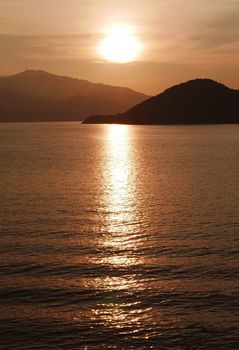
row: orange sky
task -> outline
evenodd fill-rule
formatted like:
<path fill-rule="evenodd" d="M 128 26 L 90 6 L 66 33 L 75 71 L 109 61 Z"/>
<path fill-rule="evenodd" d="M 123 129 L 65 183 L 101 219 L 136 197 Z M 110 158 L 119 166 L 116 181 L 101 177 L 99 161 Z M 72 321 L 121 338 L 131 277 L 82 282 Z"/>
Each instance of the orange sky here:
<path fill-rule="evenodd" d="M 206 77 L 221 81 L 231 87 L 239 88 L 239 0 L 119 0 L 50 0 L 0 0 L 0 46 L 1 54 L 0 75 L 6 75 L 18 72 L 26 68 L 47 70 L 53 73 L 67 75 L 93 81 L 125 86 L 150 94 L 155 94 L 176 83 L 198 77 Z M 143 50 L 134 63 L 119 64 L 106 62 L 99 54 L 97 48 L 104 35 L 105 29 L 119 24 L 132 27 L 143 46 Z"/>

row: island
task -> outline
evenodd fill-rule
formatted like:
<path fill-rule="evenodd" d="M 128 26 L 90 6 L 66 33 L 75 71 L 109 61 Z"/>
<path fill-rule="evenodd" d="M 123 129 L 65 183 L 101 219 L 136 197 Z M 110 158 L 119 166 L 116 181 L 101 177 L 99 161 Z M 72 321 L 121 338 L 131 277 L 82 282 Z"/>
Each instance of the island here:
<path fill-rule="evenodd" d="M 146 100 L 136 105 L 125 112 L 112 115 L 93 115 L 85 119 L 84 124 L 90 124 L 108 123 L 111 124 L 200 124 L 239 123 L 239 91 L 229 88 L 222 84 L 210 79 L 195 79 L 172 87 L 157 95 Z"/>

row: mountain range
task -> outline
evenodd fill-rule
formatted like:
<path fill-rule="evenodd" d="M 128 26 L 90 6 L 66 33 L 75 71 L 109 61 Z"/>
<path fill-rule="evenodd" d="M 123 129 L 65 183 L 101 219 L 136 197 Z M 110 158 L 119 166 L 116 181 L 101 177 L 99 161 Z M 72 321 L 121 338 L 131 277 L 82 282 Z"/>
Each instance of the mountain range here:
<path fill-rule="evenodd" d="M 94 115 L 87 118 L 83 123 L 109 123 L 132 124 L 185 124 L 218 123 L 239 123 L 239 91 L 231 89 L 220 83 L 209 79 L 196 79 L 171 87 L 160 94 L 144 101 L 131 108 L 124 113 L 119 113 L 115 115 L 108 116 L 102 115 Z"/>
<path fill-rule="evenodd" d="M 113 114 L 122 112 L 143 101 L 150 97 L 130 89 L 101 84 L 97 84 L 84 80 L 75 79 L 68 77 L 55 75 L 41 70 L 27 70 L 16 75 L 0 77 L 0 121 L 5 122 L 30 121 L 65 121 L 82 120 L 92 114 Z"/>

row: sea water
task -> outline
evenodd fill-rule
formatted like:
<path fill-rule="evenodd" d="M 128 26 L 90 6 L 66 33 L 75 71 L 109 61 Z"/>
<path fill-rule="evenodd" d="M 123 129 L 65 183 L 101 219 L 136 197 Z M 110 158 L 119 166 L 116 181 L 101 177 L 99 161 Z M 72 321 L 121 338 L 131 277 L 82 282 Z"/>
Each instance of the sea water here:
<path fill-rule="evenodd" d="M 0 349 L 9 350 L 80 350 L 115 349 L 119 350 L 202 349 L 238 349 L 239 300 L 238 269 L 239 208 L 239 125 L 175 126 L 84 125 L 77 123 L 44 123 L 0 124 Z"/>

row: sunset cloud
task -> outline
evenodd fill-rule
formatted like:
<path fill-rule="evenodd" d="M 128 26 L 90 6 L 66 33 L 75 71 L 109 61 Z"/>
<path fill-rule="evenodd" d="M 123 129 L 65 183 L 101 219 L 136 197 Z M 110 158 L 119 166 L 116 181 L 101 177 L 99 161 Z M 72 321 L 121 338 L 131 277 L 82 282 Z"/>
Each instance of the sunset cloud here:
<path fill-rule="evenodd" d="M 67 67 L 74 62 L 91 65 L 88 74 L 91 78 L 91 71 L 95 71 L 95 79 L 100 80 L 102 76 L 101 72 L 102 66 L 97 63 L 105 64 L 97 52 L 97 48 L 106 28 L 119 23 L 127 24 L 135 28 L 138 39 L 142 42 L 144 49 L 141 55 L 137 58 L 138 66 L 143 65 L 145 71 L 152 69 L 148 66 L 157 67 L 169 64 L 174 71 L 174 76 L 179 78 L 176 67 L 188 67 L 188 71 L 191 75 L 194 67 L 194 76 L 202 72 L 217 77 L 213 66 L 217 66 L 219 72 L 221 66 L 233 76 L 238 65 L 239 43 L 239 0 L 203 0 L 199 2 L 195 0 L 146 0 L 123 0 L 119 1 L 107 0 L 50 0 L 0 0 L 0 46 L 2 58 L 0 73 L 15 71 L 18 67 L 28 65 L 40 67 L 51 67 L 51 63 L 45 63 L 57 60 L 63 62 Z M 160 81 L 168 81 L 163 74 L 160 69 Z M 235 78 L 227 78 L 233 83 Z M 173 76 L 173 72 L 169 71 L 168 74 Z M 118 79 L 115 83 L 122 83 Z M 114 69 L 118 72 L 121 68 Z M 98 73 L 96 67 L 100 67 Z M 156 67 L 154 74 L 157 74 Z"/>
<path fill-rule="evenodd" d="M 201 44 L 203 48 L 213 49 L 216 47 L 221 47 L 227 45 L 235 44 L 239 45 L 239 2 L 238 5 L 229 11 L 227 11 L 216 16 L 209 20 L 205 21 L 201 23 L 201 30 L 200 35 L 198 32 L 194 37 L 194 39 L 197 39 Z"/>

